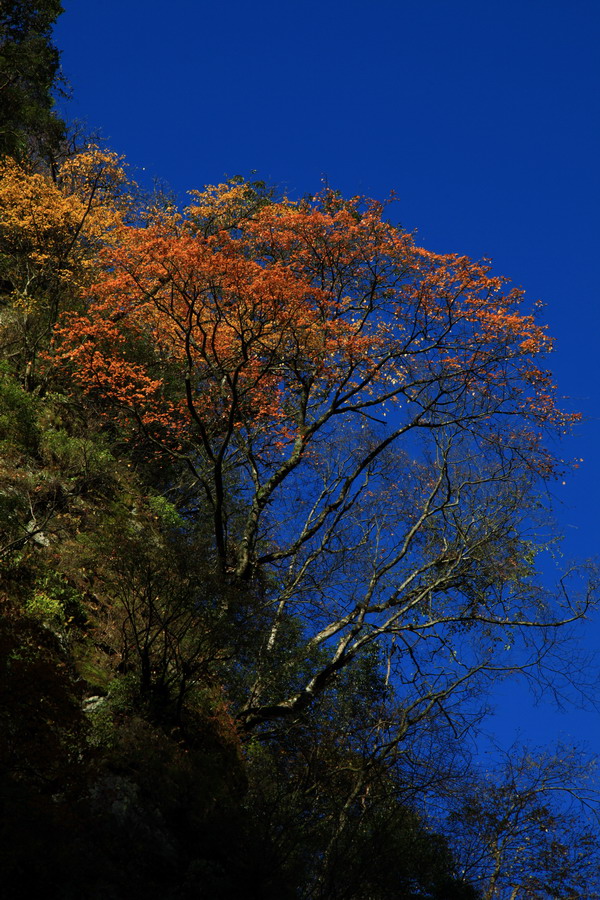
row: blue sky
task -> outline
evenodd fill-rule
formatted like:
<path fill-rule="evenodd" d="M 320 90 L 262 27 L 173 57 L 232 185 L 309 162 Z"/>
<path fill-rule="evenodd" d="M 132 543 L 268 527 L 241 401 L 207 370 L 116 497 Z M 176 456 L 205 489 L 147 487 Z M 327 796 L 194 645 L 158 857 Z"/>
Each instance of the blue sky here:
<path fill-rule="evenodd" d="M 100 131 L 113 149 L 125 154 L 141 179 L 161 178 L 182 198 L 186 190 L 223 180 L 224 175 L 251 173 L 297 196 L 318 190 L 323 177 L 342 192 L 384 198 L 394 189 L 399 199 L 394 215 L 427 249 L 493 258 L 495 269 L 547 304 L 542 314 L 557 342 L 549 363 L 567 408 L 583 412 L 584 420 L 562 450 L 566 458 L 584 458 L 579 468 L 552 486 L 559 525 L 565 531 L 564 558 L 597 556 L 599 547 L 600 478 L 596 472 L 600 430 L 600 308 L 597 270 L 600 227 L 600 4 L 595 0 L 336 0 L 230 0 L 222 3 L 206 0 L 62 0 L 65 10 L 54 35 L 74 91 L 65 113 Z M 534 710 L 516 689 L 504 693 L 497 723 L 508 734 L 520 708 L 519 728 L 532 739 L 551 739 L 558 729 L 600 747 L 600 715 L 588 712 L 555 716 L 546 707 Z M 600 635 L 600 620 L 587 630 L 586 642 L 594 647 Z"/>

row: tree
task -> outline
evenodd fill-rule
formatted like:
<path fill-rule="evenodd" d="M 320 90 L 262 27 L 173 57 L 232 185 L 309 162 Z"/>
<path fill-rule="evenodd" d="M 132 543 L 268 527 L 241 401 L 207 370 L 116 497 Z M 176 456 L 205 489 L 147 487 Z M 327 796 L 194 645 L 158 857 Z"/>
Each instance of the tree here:
<path fill-rule="evenodd" d="M 295 715 L 312 703 L 361 652 L 376 643 L 399 700 L 393 728 L 399 737 L 459 692 L 515 669 L 530 673 L 555 644 L 556 626 L 583 616 L 592 591 L 577 606 L 565 590 L 556 602 L 535 585 L 534 560 L 540 546 L 534 523 L 541 518 L 541 486 L 558 472 L 560 463 L 545 444 L 545 436 L 565 433 L 576 418 L 557 409 L 552 382 L 539 361 L 552 347 L 545 330 L 523 306 L 523 293 L 493 274 L 488 263 L 421 250 L 409 235 L 385 221 L 381 204 L 356 198 L 347 202 L 331 191 L 302 202 L 268 200 L 250 185 L 234 182 L 196 194 L 185 216 L 163 209 L 140 227 L 124 227 L 103 254 L 104 272 L 91 287 L 87 312 L 66 314 L 55 331 L 54 377 L 65 389 L 79 392 L 98 419 L 159 460 L 169 459 L 180 473 L 168 487 L 188 521 L 208 506 L 213 538 L 207 563 L 232 587 L 255 584 L 265 627 L 253 661 L 253 678 L 237 714 L 246 728 Z M 289 622 L 300 623 L 301 639 L 283 668 L 279 651 Z"/>
<path fill-rule="evenodd" d="M 97 253 L 132 211 L 135 186 L 126 177 L 120 157 L 91 144 L 84 150 L 65 160 L 52 178 L 10 158 L 0 161 L 0 201 L 3 211 L 0 227 L 0 299 L 4 308 L 0 320 L 0 348 L 13 370 L 29 389 L 36 387 L 36 365 L 40 351 L 47 350 L 52 330 L 60 312 L 77 304 L 81 292 L 93 279 Z"/>
<path fill-rule="evenodd" d="M 426 780 L 403 760 L 392 766 L 381 746 L 381 709 L 388 693 L 373 647 L 340 673 L 334 688 L 316 699 L 312 707 L 284 726 L 271 731 L 267 741 L 264 734 L 253 735 L 246 748 L 249 788 L 247 800 L 262 847 L 270 847 L 274 859 L 283 862 L 290 882 L 299 881 L 299 898 L 346 900 L 367 897 L 379 900 L 386 898 L 477 898 L 477 892 L 458 875 L 459 857 L 453 857 L 444 838 L 415 809 L 415 800 L 433 787 L 429 776 Z M 450 753 L 447 739 L 427 749 L 434 752 L 438 779 L 446 775 L 440 757 L 447 763 Z"/>
<path fill-rule="evenodd" d="M 465 877 L 481 888 L 484 900 L 551 900 L 591 900 L 600 896 L 600 834 L 598 828 L 598 790 L 594 763 L 574 748 L 559 746 L 555 752 L 544 751 L 533 753 L 525 748 L 513 747 L 503 755 L 498 765 L 478 779 L 473 779 L 467 789 L 456 798 L 448 832 L 452 837 L 451 843 L 461 859 Z"/>
<path fill-rule="evenodd" d="M 53 96 L 60 84 L 59 67 L 59 54 L 51 41 L 51 30 L 63 8 L 59 0 L 4 0 L 0 14 L 0 149 L 0 156 L 6 155 L 22 158 L 32 153 L 49 162 L 64 136 L 65 124 L 55 113 Z"/>

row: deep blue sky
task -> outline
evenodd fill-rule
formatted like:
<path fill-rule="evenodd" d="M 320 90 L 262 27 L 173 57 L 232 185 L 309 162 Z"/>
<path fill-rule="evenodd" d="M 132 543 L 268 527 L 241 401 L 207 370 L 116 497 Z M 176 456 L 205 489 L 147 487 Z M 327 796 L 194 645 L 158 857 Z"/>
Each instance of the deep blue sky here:
<path fill-rule="evenodd" d="M 182 197 L 186 190 L 251 172 L 297 196 L 319 190 L 322 177 L 345 194 L 366 194 L 384 199 L 393 189 L 400 199 L 395 215 L 429 249 L 493 258 L 496 270 L 547 303 L 543 315 L 557 341 L 550 364 L 568 408 L 580 410 L 586 419 L 563 449 L 566 458 L 583 457 L 581 468 L 553 487 L 567 557 L 591 557 L 599 552 L 600 478 L 596 472 L 600 430 L 600 315 L 598 261 L 600 238 L 600 6 L 597 0 L 234 0 L 62 0 L 65 11 L 54 34 L 74 96 L 65 113 L 100 131 L 111 147 L 125 154 L 140 178 L 160 177 Z M 600 746 L 600 716 L 596 713 L 562 715 L 527 708 L 519 726 L 533 739 L 551 739 L 557 729 Z M 505 730 L 521 700 L 515 692 L 499 717 Z M 600 624 L 588 630 L 588 644 L 598 644 Z"/>

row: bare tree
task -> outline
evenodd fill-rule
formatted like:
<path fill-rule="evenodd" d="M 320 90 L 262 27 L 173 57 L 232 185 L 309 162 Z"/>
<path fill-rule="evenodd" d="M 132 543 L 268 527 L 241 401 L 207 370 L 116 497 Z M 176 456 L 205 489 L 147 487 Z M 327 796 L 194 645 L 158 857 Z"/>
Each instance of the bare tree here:
<path fill-rule="evenodd" d="M 462 862 L 464 877 L 481 888 L 484 900 L 593 900 L 600 897 L 600 795 L 595 762 L 571 747 L 558 746 L 554 752 L 532 752 L 524 748 L 514 747 L 502 754 L 496 767 L 465 785 L 463 793 L 455 796 L 448 832 L 452 844 Z"/>

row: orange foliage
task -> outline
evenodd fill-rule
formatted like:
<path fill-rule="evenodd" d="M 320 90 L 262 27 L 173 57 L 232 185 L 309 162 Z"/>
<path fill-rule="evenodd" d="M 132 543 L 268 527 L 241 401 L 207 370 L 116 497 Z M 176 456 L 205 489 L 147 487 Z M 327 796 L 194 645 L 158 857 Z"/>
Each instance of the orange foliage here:
<path fill-rule="evenodd" d="M 436 254 L 415 246 L 412 237 L 384 220 L 382 205 L 357 198 L 346 202 L 330 191 L 312 201 L 252 204 L 248 185 L 221 185 L 196 195 L 185 216 L 163 214 L 142 227 L 118 227 L 115 241 L 102 250 L 103 271 L 91 287 L 87 313 L 65 317 L 56 332 L 56 366 L 66 368 L 77 387 L 96 400 L 99 414 L 109 417 L 128 411 L 151 437 L 179 450 L 192 447 L 214 460 L 239 440 L 251 445 L 265 466 L 279 464 L 288 454 L 303 452 L 310 439 L 331 416 L 387 416 L 428 428 L 462 420 L 473 431 L 486 429 L 494 418 L 509 416 L 529 424 L 520 430 L 533 456 L 538 453 L 538 431 L 546 425 L 564 431 L 572 419 L 557 410 L 548 377 L 535 360 L 552 346 L 544 328 L 521 309 L 523 295 L 492 274 L 489 264 L 454 255 Z"/>

